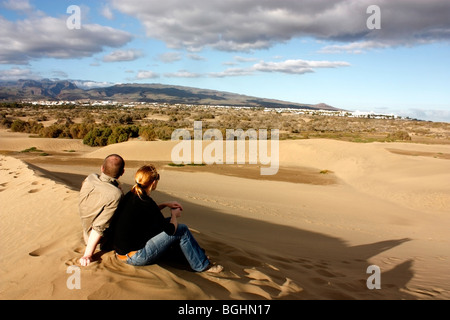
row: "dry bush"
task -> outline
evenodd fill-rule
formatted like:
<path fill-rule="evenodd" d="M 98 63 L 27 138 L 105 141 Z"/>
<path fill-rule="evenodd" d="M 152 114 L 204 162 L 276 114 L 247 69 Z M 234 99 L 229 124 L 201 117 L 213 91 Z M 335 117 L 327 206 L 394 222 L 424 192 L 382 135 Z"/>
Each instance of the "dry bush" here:
<path fill-rule="evenodd" d="M 393 141 L 411 141 L 411 136 L 407 133 L 409 132 L 403 131 L 397 131 L 388 135 L 387 139 Z"/>
<path fill-rule="evenodd" d="M 95 128 L 108 128 L 106 144 L 115 127 L 126 126 L 136 126 L 142 139 L 147 140 L 153 140 L 157 139 L 166 140 L 171 139 L 171 133 L 176 129 L 181 128 L 192 130 L 194 121 L 203 121 L 203 129 L 216 128 L 223 132 L 227 129 L 268 129 L 280 129 L 280 139 L 327 138 L 360 142 L 383 141 L 439 141 L 443 143 L 450 143 L 450 124 L 424 121 L 410 120 L 366 118 L 356 118 L 348 116 L 331 116 L 312 111 L 307 114 L 299 114 L 285 110 L 278 112 L 274 110 L 268 111 L 263 108 L 221 108 L 201 106 L 163 104 L 159 105 L 141 105 L 134 107 L 104 106 L 77 106 L 73 105 L 57 106 L 33 106 L 29 104 L 9 103 L 0 105 L 0 126 L 7 128 L 13 127 L 13 131 L 38 133 L 43 136 L 75 138 L 85 138 L 88 133 Z M 118 133 L 108 142 L 125 140 L 125 134 Z M 44 128 L 40 122 L 54 120 L 52 126 Z M 165 115 L 157 117 L 152 119 L 152 115 Z M 103 133 L 97 132 L 101 138 Z"/>

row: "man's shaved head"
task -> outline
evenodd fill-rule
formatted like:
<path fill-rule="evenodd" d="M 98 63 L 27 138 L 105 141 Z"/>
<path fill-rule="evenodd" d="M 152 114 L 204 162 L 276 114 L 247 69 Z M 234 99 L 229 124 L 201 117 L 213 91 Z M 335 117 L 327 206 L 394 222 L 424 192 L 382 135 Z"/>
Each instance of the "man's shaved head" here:
<path fill-rule="evenodd" d="M 113 178 L 117 179 L 124 174 L 125 162 L 122 157 L 116 154 L 112 154 L 105 158 L 104 163 L 103 161 L 102 169 L 103 173 Z"/>

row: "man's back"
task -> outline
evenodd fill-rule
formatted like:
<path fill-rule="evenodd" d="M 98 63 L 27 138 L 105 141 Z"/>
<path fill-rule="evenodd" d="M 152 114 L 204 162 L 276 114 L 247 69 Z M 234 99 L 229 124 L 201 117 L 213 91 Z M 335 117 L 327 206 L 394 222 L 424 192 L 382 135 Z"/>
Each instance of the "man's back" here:
<path fill-rule="evenodd" d="M 94 174 L 89 175 L 85 180 L 80 191 L 79 202 L 79 211 L 82 224 L 84 241 L 87 243 L 90 231 L 94 230 L 102 236 L 110 224 L 113 216 L 123 195 L 122 190 L 118 188 L 119 184 L 117 180 L 102 173 L 102 175 Z"/>

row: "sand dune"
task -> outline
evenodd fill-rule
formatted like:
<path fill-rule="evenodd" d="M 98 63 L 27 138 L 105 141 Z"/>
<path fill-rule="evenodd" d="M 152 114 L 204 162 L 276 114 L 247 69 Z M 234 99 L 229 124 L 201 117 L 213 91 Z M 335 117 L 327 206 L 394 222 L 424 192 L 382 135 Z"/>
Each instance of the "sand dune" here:
<path fill-rule="evenodd" d="M 333 178 L 333 183 L 325 184 L 294 181 L 285 176 L 277 181 L 259 179 L 243 172 L 252 168 L 229 167 L 226 175 L 219 166 L 179 168 L 167 167 L 174 142 L 146 142 L 136 141 L 95 149 L 76 148 L 77 154 L 64 154 L 67 144 L 48 139 L 38 140 L 21 137 L 20 144 L 11 141 L 19 136 L 1 136 L 0 150 L 18 151 L 34 146 L 54 155 L 43 158 L 11 153 L 7 156 L 0 156 L 0 275 L 0 299 L 371 299 L 450 299 L 449 248 L 448 226 L 450 221 L 450 162 L 446 159 L 395 153 L 388 149 L 444 154 L 450 153 L 450 146 L 409 144 L 358 144 L 325 140 L 280 141 L 280 165 L 283 172 L 312 173 Z M 185 205 L 182 222 L 190 226 L 199 242 L 213 259 L 225 267 L 224 272 L 215 276 L 188 271 L 182 260 L 167 259 L 156 265 L 138 268 L 125 265 L 116 259 L 112 252 L 97 254 L 97 261 L 81 271 L 81 289 L 70 290 L 67 285 L 69 266 L 75 266 L 84 249 L 77 210 L 78 190 L 82 180 L 88 174 L 98 170 L 98 164 L 109 153 L 121 153 L 130 164 L 122 180 L 125 190 L 130 188 L 135 170 L 140 162 L 158 162 L 162 178 L 154 197 L 156 201 L 177 200 Z M 381 268 L 381 290 L 368 290 L 366 283 L 370 264 Z"/>
<path fill-rule="evenodd" d="M 280 166 L 284 168 L 294 168 L 298 167 L 315 168 L 317 173 L 323 170 L 331 171 L 342 181 L 361 191 L 374 195 L 379 195 L 381 199 L 387 199 L 398 202 L 413 209 L 427 210 L 431 209 L 446 212 L 450 211 L 450 195 L 447 191 L 449 187 L 450 179 L 449 163 L 436 158 L 426 159 L 419 157 L 402 157 L 388 150 L 391 148 L 405 150 L 425 150 L 439 154 L 450 154 L 450 146 L 439 146 L 415 145 L 400 143 L 389 143 L 358 144 L 329 140 L 299 140 L 295 141 L 280 141 Z M 171 151 L 178 142 L 149 142 L 133 141 L 117 145 L 111 145 L 86 154 L 85 157 L 102 159 L 112 153 L 118 153 L 124 156 L 126 160 L 155 161 L 162 161 L 171 162 Z"/>
<path fill-rule="evenodd" d="M 30 135 L 25 133 L 10 133 L 0 129 L 0 151 L 14 151 L 19 152 L 34 147 L 40 150 L 44 150 L 47 152 L 60 152 L 62 153 L 70 151 L 83 152 L 92 152 L 92 148 L 83 144 L 82 140 L 62 139 L 36 138 L 29 138 Z"/>

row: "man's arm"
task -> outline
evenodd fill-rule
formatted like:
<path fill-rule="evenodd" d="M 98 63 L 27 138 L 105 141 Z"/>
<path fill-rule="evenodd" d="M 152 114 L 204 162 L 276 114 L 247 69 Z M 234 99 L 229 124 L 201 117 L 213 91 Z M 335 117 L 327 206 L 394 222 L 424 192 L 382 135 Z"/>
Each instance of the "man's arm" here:
<path fill-rule="evenodd" d="M 102 236 L 96 231 L 93 228 L 90 233 L 87 245 L 85 251 L 84 255 L 79 261 L 82 266 L 87 266 L 90 264 L 92 256 Z"/>
<path fill-rule="evenodd" d="M 113 216 L 118 207 L 121 197 L 115 199 L 107 205 L 104 208 L 101 214 L 94 222 L 92 226 L 85 251 L 84 256 L 80 259 L 80 263 L 82 266 L 86 266 L 90 264 L 92 256 L 98 244 L 103 236 L 103 232 L 109 227 Z"/>

